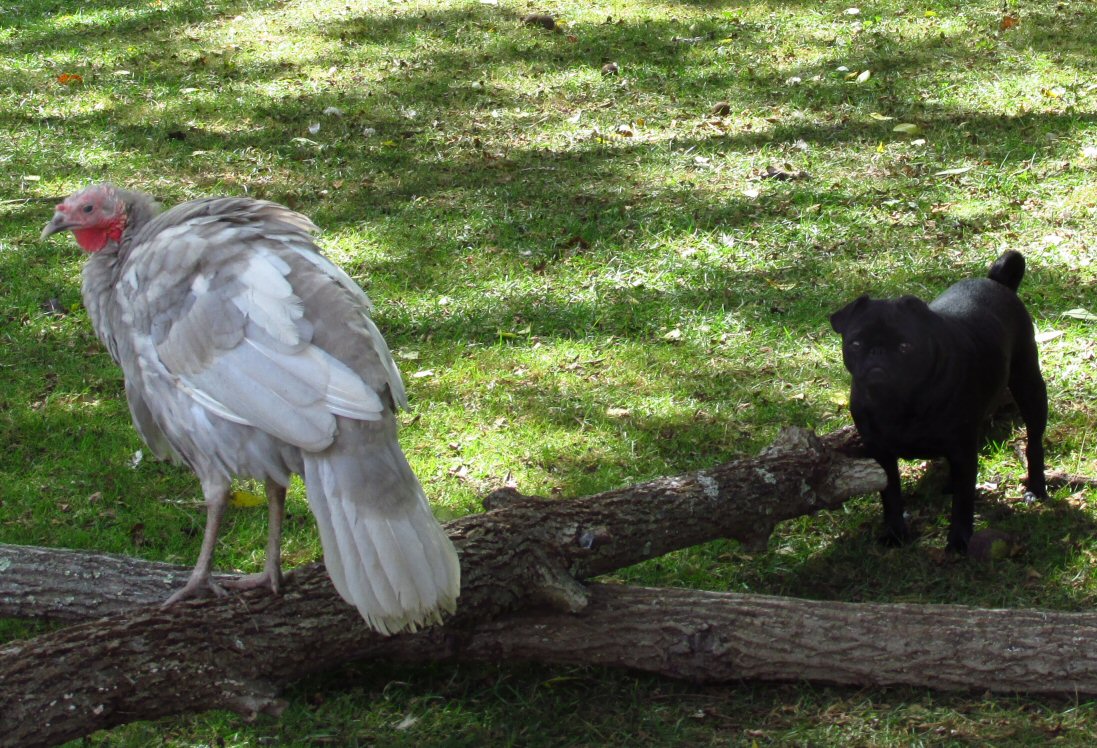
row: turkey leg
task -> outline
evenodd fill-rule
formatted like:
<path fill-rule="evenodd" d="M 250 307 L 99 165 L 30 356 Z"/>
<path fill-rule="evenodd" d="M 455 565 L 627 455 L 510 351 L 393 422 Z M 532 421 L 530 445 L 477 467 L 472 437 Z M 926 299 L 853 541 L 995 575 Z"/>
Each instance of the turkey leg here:
<path fill-rule="evenodd" d="M 200 591 L 209 590 L 219 597 L 227 594 L 222 587 L 211 580 L 211 572 L 213 556 L 218 534 L 229 496 L 229 484 L 212 487 L 203 487 L 206 499 L 207 516 L 202 546 L 197 562 L 185 586 L 171 595 L 162 606 L 166 608 L 177 602 L 196 596 Z"/>
<path fill-rule="evenodd" d="M 281 593 L 282 581 L 280 561 L 282 525 L 284 515 L 286 488 L 268 479 L 265 485 L 268 504 L 268 539 L 264 571 L 260 573 L 248 575 L 242 578 L 225 582 L 223 586 L 236 590 L 243 590 L 261 587 L 268 587 L 276 594 Z"/>

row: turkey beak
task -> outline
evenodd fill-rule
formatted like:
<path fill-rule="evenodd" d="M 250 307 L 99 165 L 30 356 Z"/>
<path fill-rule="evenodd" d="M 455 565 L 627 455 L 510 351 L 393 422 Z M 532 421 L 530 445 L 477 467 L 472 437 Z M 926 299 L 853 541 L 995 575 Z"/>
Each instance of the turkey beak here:
<path fill-rule="evenodd" d="M 46 224 L 39 239 L 44 240 L 52 234 L 70 229 L 73 225 L 67 220 L 65 215 L 60 212 L 56 212 L 50 222 Z"/>

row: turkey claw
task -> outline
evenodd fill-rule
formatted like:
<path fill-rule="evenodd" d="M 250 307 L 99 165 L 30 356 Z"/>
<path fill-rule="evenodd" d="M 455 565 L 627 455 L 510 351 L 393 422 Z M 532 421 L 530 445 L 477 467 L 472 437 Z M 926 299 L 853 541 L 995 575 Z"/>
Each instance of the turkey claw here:
<path fill-rule="evenodd" d="M 223 587 L 237 591 L 242 591 L 259 588 L 268 588 L 276 595 L 280 594 L 282 589 L 282 579 L 281 574 L 273 574 L 267 571 L 259 573 L 252 574 L 229 580 L 227 580 L 223 583 Z"/>
<path fill-rule="evenodd" d="M 165 609 L 183 600 L 194 598 L 203 597 L 211 591 L 215 597 L 224 597 L 229 594 L 222 586 L 216 583 L 211 579 L 196 579 L 192 578 L 185 586 L 174 593 L 161 605 L 161 609 Z"/>

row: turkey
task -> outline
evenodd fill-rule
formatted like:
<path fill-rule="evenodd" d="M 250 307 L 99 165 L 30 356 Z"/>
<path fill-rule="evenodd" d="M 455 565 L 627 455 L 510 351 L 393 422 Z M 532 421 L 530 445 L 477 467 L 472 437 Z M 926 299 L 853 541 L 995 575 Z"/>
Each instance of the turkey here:
<path fill-rule="evenodd" d="M 226 594 L 210 577 L 215 544 L 234 476 L 264 480 L 269 504 L 269 535 L 264 572 L 239 579 L 231 587 L 281 589 L 280 540 L 286 490 L 293 472 L 303 477 L 310 507 L 318 523 L 326 569 L 338 593 L 357 609 L 370 627 L 386 635 L 430 625 L 455 608 L 461 580 L 455 548 L 429 510 L 427 500 L 398 443 L 395 409 L 407 404 L 402 380 L 383 338 L 369 316 L 371 301 L 349 276 L 322 255 L 311 237 L 316 228 L 308 218 L 278 204 L 246 198 L 209 198 L 188 202 L 163 212 L 150 196 L 99 183 L 73 194 L 58 205 L 41 238 L 69 229 L 89 256 L 82 270 L 82 296 L 95 331 L 124 372 L 125 392 L 135 427 L 157 457 L 185 463 L 199 478 L 208 512 L 200 555 L 186 585 L 167 599 L 165 606 L 207 590 Z"/>

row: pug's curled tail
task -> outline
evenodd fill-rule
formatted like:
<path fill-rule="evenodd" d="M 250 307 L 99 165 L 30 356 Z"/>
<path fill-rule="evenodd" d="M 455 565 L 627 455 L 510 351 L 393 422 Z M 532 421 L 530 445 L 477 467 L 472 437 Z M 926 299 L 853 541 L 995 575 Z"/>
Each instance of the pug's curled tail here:
<path fill-rule="evenodd" d="M 991 266 L 988 275 L 990 279 L 1002 284 L 1016 293 L 1025 273 L 1025 261 L 1023 255 L 1016 251 L 1011 250 L 1002 254 Z"/>

